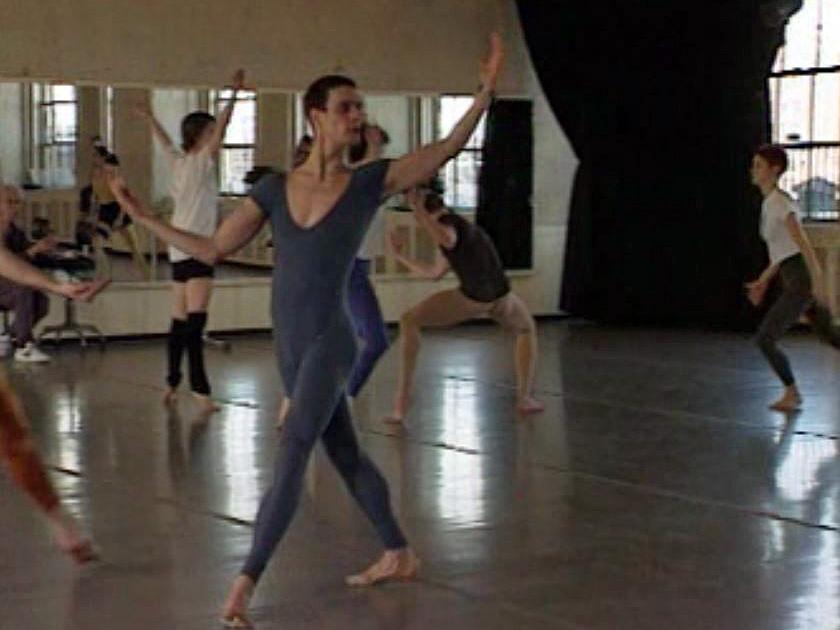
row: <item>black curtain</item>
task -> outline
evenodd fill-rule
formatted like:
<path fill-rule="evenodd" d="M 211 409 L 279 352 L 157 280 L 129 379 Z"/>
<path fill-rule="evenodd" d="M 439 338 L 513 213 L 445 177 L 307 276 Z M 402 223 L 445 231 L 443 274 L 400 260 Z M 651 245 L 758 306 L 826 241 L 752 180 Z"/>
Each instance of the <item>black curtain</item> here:
<path fill-rule="evenodd" d="M 476 221 L 489 235 L 496 246 L 506 269 L 529 269 L 532 265 L 532 221 L 533 157 L 532 102 L 524 100 L 499 100 L 491 105 L 485 124 L 485 138 L 482 153 L 482 164 L 479 180 L 478 201 Z"/>
<path fill-rule="evenodd" d="M 560 308 L 572 314 L 613 323 L 686 324 L 735 329 L 752 326 L 755 315 L 743 297 L 742 283 L 758 273 L 767 258 L 758 234 L 759 194 L 749 185 L 748 170 L 752 150 L 769 136 L 767 77 L 788 16 L 801 5 L 801 0 L 750 1 L 630 0 L 547 1 L 518 0 L 518 9 L 530 54 L 546 96 L 580 160 L 571 203 Z"/>

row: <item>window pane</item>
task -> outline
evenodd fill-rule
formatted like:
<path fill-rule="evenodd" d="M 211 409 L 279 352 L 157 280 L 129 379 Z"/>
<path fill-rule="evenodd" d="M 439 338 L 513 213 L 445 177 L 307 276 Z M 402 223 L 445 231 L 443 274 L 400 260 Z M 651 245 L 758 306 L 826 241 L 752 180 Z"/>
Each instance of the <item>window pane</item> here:
<path fill-rule="evenodd" d="M 789 149 L 790 166 L 789 171 L 782 177 L 781 186 L 792 193 L 797 200 L 803 213 L 808 217 L 814 219 L 838 219 L 838 188 L 840 184 L 840 147 L 817 147 L 801 149 Z"/>
<path fill-rule="evenodd" d="M 473 208 L 477 205 L 478 191 L 478 179 L 481 163 L 481 150 L 484 140 L 486 116 L 483 116 L 469 140 L 464 151 L 446 165 L 444 172 L 444 200 L 447 205 L 454 208 Z M 445 96 L 440 98 L 438 129 L 440 137 L 445 137 L 468 109 L 472 101 L 471 96 Z"/>
<path fill-rule="evenodd" d="M 51 85 L 51 100 L 60 101 L 72 101 L 76 100 L 76 91 L 74 86 L 70 85 Z"/>
<path fill-rule="evenodd" d="M 47 183 L 52 186 L 59 187 L 72 187 L 75 183 L 75 178 L 74 174 L 75 166 L 75 144 L 67 144 L 65 145 L 53 145 L 46 148 L 45 153 L 46 162 L 45 166 Z"/>
<path fill-rule="evenodd" d="M 778 141 L 783 143 L 811 141 L 809 126 L 810 113 L 811 77 L 786 77 L 779 79 L 778 100 L 778 127 L 773 132 Z"/>
<path fill-rule="evenodd" d="M 220 186 L 221 192 L 229 194 L 245 194 L 247 189 L 244 179 L 247 172 L 253 167 L 254 161 L 254 148 L 233 149 L 224 148 L 220 154 Z"/>
<path fill-rule="evenodd" d="M 835 142 L 840 141 L 840 73 L 816 75 L 815 80 L 815 104 L 814 127 L 814 140 L 822 142 Z"/>
<path fill-rule="evenodd" d="M 805 0 L 802 9 L 791 17 L 785 32 L 784 63 L 784 69 L 814 67 L 817 59 L 817 31 L 820 0 Z"/>
<path fill-rule="evenodd" d="M 238 101 L 237 103 L 225 136 L 224 142 L 231 144 L 254 144 L 256 137 L 256 102 L 252 100 Z"/>
<path fill-rule="evenodd" d="M 62 103 L 53 105 L 53 141 L 63 142 L 74 141 L 76 136 L 76 103 Z"/>
<path fill-rule="evenodd" d="M 831 66 L 840 65 L 840 24 L 840 1 L 836 0 L 822 0 L 823 4 L 822 11 L 823 12 L 822 19 L 821 45 L 820 60 L 822 66 Z"/>

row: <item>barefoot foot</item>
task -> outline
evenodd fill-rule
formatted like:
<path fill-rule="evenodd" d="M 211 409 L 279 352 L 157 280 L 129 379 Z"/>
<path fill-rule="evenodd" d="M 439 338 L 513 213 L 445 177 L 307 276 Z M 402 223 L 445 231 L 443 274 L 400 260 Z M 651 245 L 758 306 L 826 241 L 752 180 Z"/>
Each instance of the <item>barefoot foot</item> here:
<path fill-rule="evenodd" d="M 383 417 L 383 421 L 387 423 L 403 423 L 408 411 L 410 403 L 410 400 L 408 396 L 398 396 L 395 397 L 394 404 L 391 413 L 387 414 Z"/>
<path fill-rule="evenodd" d="M 219 411 L 221 407 L 210 398 L 209 396 L 192 392 L 194 398 L 198 404 L 201 411 L 207 413 L 213 413 Z"/>
<path fill-rule="evenodd" d="M 76 564 L 82 565 L 95 560 L 99 557 L 90 540 L 80 535 L 76 524 L 72 517 L 64 513 L 59 509 L 48 516 L 52 533 L 56 546 L 64 553 L 72 558 Z"/>
<path fill-rule="evenodd" d="M 248 576 L 240 575 L 235 579 L 227 598 L 222 613 L 222 622 L 225 628 L 253 628 L 253 625 L 247 615 L 248 604 L 254 588 L 254 583 Z"/>
<path fill-rule="evenodd" d="M 770 406 L 770 409 L 785 412 L 790 412 L 798 410 L 803 402 L 796 386 L 791 387 L 787 387 L 782 397 Z"/>
<path fill-rule="evenodd" d="M 167 406 L 174 406 L 177 402 L 177 390 L 171 387 L 167 387 L 167 388 L 162 399 L 163 404 Z"/>
<path fill-rule="evenodd" d="M 528 396 L 528 397 L 521 398 L 517 404 L 517 410 L 520 414 L 525 415 L 535 414 L 544 411 L 545 405 L 540 401 L 535 398 Z"/>
<path fill-rule="evenodd" d="M 398 550 L 388 550 L 371 566 L 361 573 L 349 576 L 345 579 L 346 585 L 354 587 L 364 587 L 390 581 L 408 581 L 416 578 L 420 565 L 420 561 L 411 549 L 405 548 Z"/>

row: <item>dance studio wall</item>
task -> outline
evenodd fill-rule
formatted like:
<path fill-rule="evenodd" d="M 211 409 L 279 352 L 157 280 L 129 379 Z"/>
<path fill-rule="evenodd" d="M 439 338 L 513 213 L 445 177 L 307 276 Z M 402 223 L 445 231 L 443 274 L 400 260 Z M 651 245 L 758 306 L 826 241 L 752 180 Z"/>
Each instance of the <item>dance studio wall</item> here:
<path fill-rule="evenodd" d="M 11 83 L 0 83 L 0 108 L 2 127 L 2 142 L 0 142 L 0 181 L 7 182 L 19 182 L 23 180 L 23 121 L 21 113 L 23 109 L 21 84 Z"/>
<path fill-rule="evenodd" d="M 757 273 L 766 259 L 756 231 L 760 199 L 750 186 L 747 171 L 752 149 L 768 136 L 766 77 L 784 29 L 782 7 L 796 2 L 675 2 L 671 0 L 597 0 L 563 3 L 562 13 L 556 9 L 558 3 L 519 0 L 518 7 L 531 56 L 551 106 L 581 160 L 572 198 L 561 307 L 570 313 L 603 321 L 630 323 L 687 324 L 731 328 L 749 327 L 755 317 L 743 297 L 742 283 Z"/>
<path fill-rule="evenodd" d="M 0 76 L 12 79 L 51 79 L 130 85 L 215 86 L 239 66 L 249 69 L 249 81 L 258 86 L 299 91 L 321 73 L 339 71 L 354 75 L 365 89 L 386 92 L 415 91 L 471 92 L 476 86 L 477 59 L 485 52 L 488 33 L 495 28 L 512 33 L 516 23 L 515 10 L 509 0 L 423 0 L 251 0 L 240 2 L 209 2 L 205 0 L 6 0 L 0 4 Z M 510 38 L 509 65 L 501 87 L 504 92 L 519 93 L 527 55 L 519 38 Z"/>

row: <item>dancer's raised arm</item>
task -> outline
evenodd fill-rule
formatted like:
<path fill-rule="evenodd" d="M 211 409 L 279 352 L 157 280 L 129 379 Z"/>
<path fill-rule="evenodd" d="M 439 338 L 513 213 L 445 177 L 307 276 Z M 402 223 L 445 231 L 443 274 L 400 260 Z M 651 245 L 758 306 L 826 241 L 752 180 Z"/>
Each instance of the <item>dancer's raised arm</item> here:
<path fill-rule="evenodd" d="M 490 51 L 486 60 L 482 62 L 480 72 L 480 86 L 471 106 L 445 139 L 424 146 L 392 163 L 386 176 L 384 190 L 386 195 L 397 193 L 427 181 L 436 173 L 441 166 L 460 152 L 466 144 L 484 113 L 490 105 L 495 92 L 497 78 L 503 64 L 504 52 L 501 38 L 498 33 L 492 33 L 490 43 Z"/>
<path fill-rule="evenodd" d="M 134 112 L 137 117 L 147 122 L 154 136 L 165 150 L 174 150 L 174 143 L 169 135 L 160 123 L 155 117 L 150 107 L 145 103 L 137 103 L 134 107 Z"/>
<path fill-rule="evenodd" d="M 240 69 L 235 72 L 232 81 L 232 93 L 226 105 L 219 115 L 211 138 L 207 146 L 207 150 L 214 154 L 218 153 L 222 145 L 227 128 L 230 122 L 239 91 L 243 89 L 245 75 L 244 70 Z"/>
<path fill-rule="evenodd" d="M 213 265 L 239 250 L 253 238 L 263 225 L 266 219 L 261 209 L 249 198 L 242 202 L 222 223 L 211 237 L 202 236 L 183 230 L 178 229 L 161 220 L 130 191 L 121 177 L 115 176 L 109 182 L 113 193 L 125 212 L 159 238 L 206 264 Z"/>

